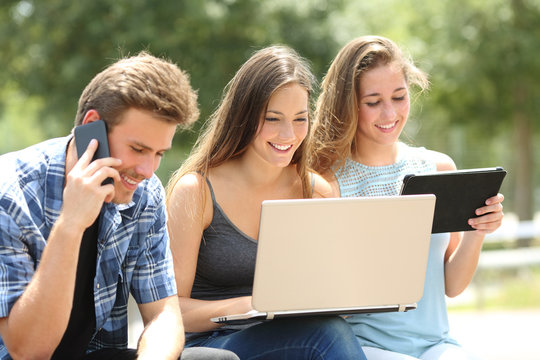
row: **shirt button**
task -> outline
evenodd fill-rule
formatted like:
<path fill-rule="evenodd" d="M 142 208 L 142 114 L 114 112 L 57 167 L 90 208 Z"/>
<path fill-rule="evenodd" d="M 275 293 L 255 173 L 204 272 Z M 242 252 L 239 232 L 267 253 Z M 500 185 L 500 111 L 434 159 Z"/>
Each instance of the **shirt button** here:
<path fill-rule="evenodd" d="M 100 284 L 98 282 L 96 286 L 97 288 L 98 290 L 100 288 Z"/>

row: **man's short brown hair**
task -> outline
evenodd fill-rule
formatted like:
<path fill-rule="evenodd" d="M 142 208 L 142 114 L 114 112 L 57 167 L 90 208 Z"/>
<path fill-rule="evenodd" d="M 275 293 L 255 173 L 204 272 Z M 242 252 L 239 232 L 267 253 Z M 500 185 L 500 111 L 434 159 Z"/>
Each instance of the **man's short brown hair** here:
<path fill-rule="evenodd" d="M 110 129 L 119 122 L 121 114 L 130 108 L 135 108 L 152 112 L 157 117 L 187 127 L 197 120 L 199 113 L 197 102 L 197 95 L 190 85 L 189 75 L 174 64 L 166 60 L 155 57 L 146 52 L 142 52 L 135 56 L 122 59 L 111 65 L 94 77 L 84 90 L 80 98 L 75 122 L 76 126 L 81 124 L 86 113 L 93 109 L 97 111 L 102 119 L 106 121 Z"/>

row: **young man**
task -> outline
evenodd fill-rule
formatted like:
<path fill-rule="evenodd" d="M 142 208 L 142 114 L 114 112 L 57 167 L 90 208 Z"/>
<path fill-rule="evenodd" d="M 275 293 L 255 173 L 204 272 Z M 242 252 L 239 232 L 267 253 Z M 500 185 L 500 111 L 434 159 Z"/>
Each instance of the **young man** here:
<path fill-rule="evenodd" d="M 102 119 L 107 123 L 111 157 L 91 161 L 98 142 L 93 139 L 82 156 L 78 157 L 73 136 L 49 140 L 20 151 L 0 156 L 0 316 L 0 359 L 18 358 L 89 359 L 177 359 L 184 346 L 184 332 L 177 297 L 167 233 L 163 186 L 154 173 L 163 155 L 171 146 L 177 125 L 189 125 L 198 118 L 197 96 L 190 86 L 188 76 L 175 65 L 142 52 L 137 56 L 121 60 L 102 71 L 88 85 L 81 96 L 75 122 L 76 126 Z M 138 304 L 145 327 L 136 350 L 127 350 L 127 302 L 130 291 Z M 191 358 L 221 358 L 217 356 L 195 356 L 196 348 Z M 107 178 L 113 178 L 113 184 L 101 184 Z M 188 350 L 181 358 L 190 358 Z"/>

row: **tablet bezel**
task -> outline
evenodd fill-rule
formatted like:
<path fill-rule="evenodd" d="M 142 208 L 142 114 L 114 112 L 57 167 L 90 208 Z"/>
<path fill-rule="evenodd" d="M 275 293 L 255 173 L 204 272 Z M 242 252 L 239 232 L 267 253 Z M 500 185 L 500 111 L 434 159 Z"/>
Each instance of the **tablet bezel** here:
<path fill-rule="evenodd" d="M 497 194 L 507 173 L 502 167 L 470 169 L 451 171 L 444 171 L 432 173 L 406 175 L 403 180 L 403 184 L 400 193 L 401 195 L 424 194 L 434 194 L 437 198 L 433 222 L 432 233 L 440 233 L 466 231 L 474 230 L 467 222 L 469 218 L 477 217 L 474 210 L 483 206 L 488 198 Z"/>

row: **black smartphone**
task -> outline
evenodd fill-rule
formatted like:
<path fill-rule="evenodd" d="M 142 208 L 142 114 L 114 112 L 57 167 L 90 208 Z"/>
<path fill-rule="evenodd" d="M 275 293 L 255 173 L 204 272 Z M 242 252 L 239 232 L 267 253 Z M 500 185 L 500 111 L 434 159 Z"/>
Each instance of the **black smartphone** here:
<path fill-rule="evenodd" d="M 80 158 L 86 150 L 92 138 L 98 140 L 98 147 L 91 161 L 102 158 L 110 157 L 109 144 L 108 146 L 107 130 L 106 123 L 102 120 L 98 120 L 86 124 L 75 127 L 74 134 L 78 158 Z M 114 183 L 112 178 L 106 178 L 102 184 L 102 185 Z"/>

